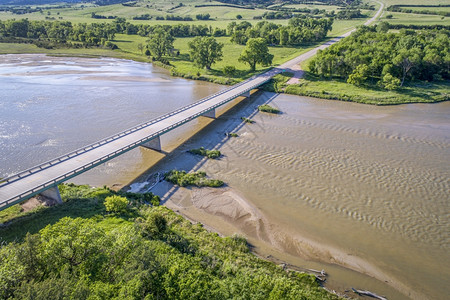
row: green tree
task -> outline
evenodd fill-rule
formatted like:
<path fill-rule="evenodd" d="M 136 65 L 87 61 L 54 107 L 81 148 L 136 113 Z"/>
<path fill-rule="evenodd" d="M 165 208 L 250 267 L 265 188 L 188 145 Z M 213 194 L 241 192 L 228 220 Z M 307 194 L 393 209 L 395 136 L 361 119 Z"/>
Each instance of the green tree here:
<path fill-rule="evenodd" d="M 167 231 L 167 221 L 165 217 L 161 213 L 157 212 L 151 212 L 146 218 L 147 219 L 139 218 L 136 220 L 136 224 L 142 235 L 145 237 L 155 238 L 160 236 Z"/>
<path fill-rule="evenodd" d="M 393 58 L 393 63 L 401 68 L 402 73 L 402 77 L 401 81 L 400 86 L 403 86 L 406 76 L 410 73 L 411 69 L 419 63 L 421 59 L 420 58 L 420 54 L 419 56 L 420 49 L 416 48 L 413 48 L 409 50 L 407 49 L 401 49 L 396 57 Z"/>
<path fill-rule="evenodd" d="M 249 64 L 251 71 L 254 71 L 256 68 L 256 64 L 260 64 L 264 66 L 267 66 L 271 64 L 273 59 L 273 55 L 269 53 L 269 48 L 268 50 L 267 42 L 262 38 L 252 38 L 247 41 L 246 46 L 242 52 L 238 60 L 245 63 Z"/>
<path fill-rule="evenodd" d="M 389 73 L 386 73 L 380 82 L 380 85 L 386 89 L 389 90 L 394 90 L 399 88 L 400 86 L 400 80 Z"/>
<path fill-rule="evenodd" d="M 385 33 L 388 32 L 389 28 L 389 23 L 387 22 L 380 22 L 376 27 L 377 32 Z"/>
<path fill-rule="evenodd" d="M 223 73 L 228 77 L 233 77 L 236 72 L 236 68 L 233 66 L 225 66 L 223 69 Z"/>
<path fill-rule="evenodd" d="M 110 196 L 105 198 L 104 204 L 107 212 L 122 212 L 126 211 L 127 206 L 128 202 L 127 198 L 115 195 L 114 196 Z"/>
<path fill-rule="evenodd" d="M 138 50 L 142 53 L 140 54 L 143 54 L 143 51 L 144 47 L 142 43 L 139 43 L 137 46 Z"/>
<path fill-rule="evenodd" d="M 367 75 L 369 70 L 369 67 L 365 64 L 361 64 L 357 66 L 349 76 L 347 80 L 347 83 L 352 84 L 358 86 L 362 85 L 363 82 L 367 79 Z"/>
<path fill-rule="evenodd" d="M 161 28 L 157 28 L 149 35 L 148 46 L 148 47 L 152 54 L 157 60 L 161 60 L 161 57 L 165 54 L 170 54 L 170 50 L 174 49 L 173 48 L 173 45 L 174 39 L 169 33 Z"/>
<path fill-rule="evenodd" d="M 88 219 L 64 217 L 54 225 L 49 225 L 40 231 L 41 241 L 40 251 L 38 256 L 43 262 L 47 273 L 57 273 L 61 270 L 67 267 L 69 271 L 75 271 L 76 268 L 78 274 L 85 274 L 93 277 L 98 276 L 102 276 L 102 272 L 100 271 L 101 265 L 107 254 L 106 249 L 110 248 L 104 231 L 97 226 L 93 220 Z"/>
<path fill-rule="evenodd" d="M 215 38 L 211 37 L 196 37 L 193 41 L 189 42 L 188 45 L 190 49 L 190 55 L 191 59 L 195 62 L 195 64 L 202 68 L 211 69 L 211 65 L 218 61 L 222 60 L 223 53 L 222 52 L 223 44 L 217 42 Z"/>

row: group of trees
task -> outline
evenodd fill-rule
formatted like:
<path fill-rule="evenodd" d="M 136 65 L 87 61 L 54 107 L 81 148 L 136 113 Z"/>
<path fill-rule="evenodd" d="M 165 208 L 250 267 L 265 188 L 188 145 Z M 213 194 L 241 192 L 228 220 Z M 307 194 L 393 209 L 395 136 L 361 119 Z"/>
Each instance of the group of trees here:
<path fill-rule="evenodd" d="M 168 15 L 164 16 L 166 17 L 160 16 L 156 16 L 155 19 L 158 20 L 178 21 L 193 21 L 193 18 L 189 16 L 184 16 Z"/>
<path fill-rule="evenodd" d="M 227 34 L 231 36 L 231 41 L 243 45 L 251 38 L 264 38 L 270 45 L 293 46 L 297 46 L 306 43 L 319 41 L 324 39 L 329 31 L 332 29 L 333 19 L 327 18 L 323 19 L 303 18 L 297 17 L 289 20 L 289 24 L 285 26 L 265 21 L 258 22 L 255 26 L 246 21 L 240 23 L 232 22 L 227 26 Z"/>
<path fill-rule="evenodd" d="M 109 24 L 102 24 L 94 23 L 88 24 L 84 23 L 72 24 L 71 22 L 49 21 L 30 21 L 26 19 L 22 19 L 20 20 L 12 20 L 0 21 L 0 39 L 5 40 L 9 40 L 17 38 L 34 41 L 49 41 L 61 44 L 65 44 L 69 45 L 68 42 L 76 42 L 84 46 L 95 46 L 108 45 L 108 42 L 114 39 L 116 31 L 113 25 Z"/>
<path fill-rule="evenodd" d="M 444 29 L 415 31 L 402 29 L 399 33 L 388 33 L 389 24 L 383 22 L 375 27 L 368 27 L 364 26 L 350 36 L 322 51 L 319 51 L 316 57 L 310 62 L 310 70 L 315 74 L 326 77 L 338 76 L 346 79 L 350 83 L 360 85 L 369 80 L 379 80 L 380 85 L 388 89 L 394 89 L 404 84 L 405 80 L 437 80 L 450 78 L 450 52 L 449 31 Z"/>
<path fill-rule="evenodd" d="M 66 214 L 72 209 L 79 215 L 76 204 L 85 207 L 86 211 L 94 210 L 96 215 L 76 218 L 65 217 L 33 234 L 18 236 L 14 242 L 1 241 L 0 248 L 0 299 L 7 299 L 197 299 L 339 299 L 335 295 L 328 293 L 316 283 L 314 276 L 285 270 L 250 253 L 245 239 L 238 236 L 223 238 L 202 228 L 200 224 L 194 225 L 166 208 L 144 205 L 139 208 L 130 207 L 125 209 L 123 204 L 131 199 L 113 196 L 111 191 L 102 189 L 81 191 L 76 187 L 66 187 L 62 195 L 65 204 L 53 209 L 53 214 Z M 108 214 L 105 207 L 101 208 L 103 201 L 111 208 Z M 65 194 L 74 195 L 70 200 Z M 36 213 L 33 218 L 43 217 Z M 11 223 L 10 228 L 18 225 Z M 46 220 L 39 221 L 53 223 Z"/>
<path fill-rule="evenodd" d="M 359 9 L 343 9 L 345 10 L 341 10 L 336 14 L 336 18 L 339 19 L 343 19 L 348 20 L 358 18 L 363 18 L 367 16 L 365 15 L 363 15 Z"/>
<path fill-rule="evenodd" d="M 226 34 L 226 31 L 219 28 L 214 28 L 210 26 L 205 25 L 185 24 L 163 25 L 135 24 L 128 22 L 122 18 L 118 18 L 113 21 L 113 23 L 117 33 L 130 34 L 136 34 L 142 36 L 147 36 L 152 33 L 156 30 L 160 28 L 167 32 L 174 37 L 190 37 L 211 35 L 218 36 L 222 36 Z"/>

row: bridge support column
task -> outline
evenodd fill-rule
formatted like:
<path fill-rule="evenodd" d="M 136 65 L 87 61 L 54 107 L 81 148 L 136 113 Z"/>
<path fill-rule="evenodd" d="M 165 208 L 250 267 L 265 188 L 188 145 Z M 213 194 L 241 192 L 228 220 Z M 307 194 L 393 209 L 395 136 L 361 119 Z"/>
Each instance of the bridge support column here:
<path fill-rule="evenodd" d="M 57 203 L 61 205 L 62 201 L 59 190 L 57 186 L 55 186 L 41 192 L 40 194 L 45 197 L 49 199 L 53 200 Z"/>
<path fill-rule="evenodd" d="M 250 97 L 250 91 L 248 91 L 244 93 L 239 96 L 246 97 Z"/>
<path fill-rule="evenodd" d="M 158 136 L 141 145 L 143 147 L 154 150 L 159 151 L 161 151 L 161 143 L 160 136 Z"/>
<path fill-rule="evenodd" d="M 207 112 L 202 115 L 202 116 L 214 119 L 216 118 L 215 109 L 211 109 L 213 110 Z"/>

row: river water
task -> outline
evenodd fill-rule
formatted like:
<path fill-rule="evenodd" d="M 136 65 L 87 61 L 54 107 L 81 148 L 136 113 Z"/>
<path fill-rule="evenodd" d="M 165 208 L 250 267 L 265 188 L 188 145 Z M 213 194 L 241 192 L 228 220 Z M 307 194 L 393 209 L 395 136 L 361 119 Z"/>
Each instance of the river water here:
<path fill-rule="evenodd" d="M 211 121 L 200 119 L 163 137 L 164 150 L 170 152 L 175 148 L 176 155 L 141 149 L 136 149 L 74 179 L 76 183 L 123 185 L 150 169 L 150 173 L 173 166 L 192 168 L 192 158 L 184 151 L 194 147 L 219 148 L 225 156 L 219 161 L 196 161 L 212 176 L 224 180 L 230 189 L 239 193 L 266 219 L 265 224 L 253 232 L 246 232 L 251 240 L 264 242 L 291 256 L 340 265 L 374 277 L 413 299 L 444 299 L 449 295 L 450 259 L 450 166 L 449 162 L 450 126 L 450 103 L 408 105 L 380 107 L 268 93 L 257 93 L 220 117 L 177 148 L 187 133 L 193 133 Z M 113 59 L 56 58 L 39 55 L 0 55 L 0 177 L 4 177 L 95 141 L 197 100 L 225 87 L 212 84 L 172 78 L 166 72 L 146 64 Z M 279 108 L 284 114 L 274 115 L 255 113 L 255 106 L 266 102 Z M 369 281 L 362 288 L 374 288 L 393 299 L 404 297 Z M 241 125 L 240 116 L 252 117 L 257 123 Z M 224 132 L 237 131 L 239 138 L 224 139 Z M 344 278 L 346 273 L 334 272 Z"/>

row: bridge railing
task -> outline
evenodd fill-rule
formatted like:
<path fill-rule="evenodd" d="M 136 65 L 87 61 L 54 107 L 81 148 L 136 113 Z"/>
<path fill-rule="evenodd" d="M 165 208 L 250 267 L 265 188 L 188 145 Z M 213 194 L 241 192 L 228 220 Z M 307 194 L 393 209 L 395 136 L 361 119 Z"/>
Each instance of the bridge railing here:
<path fill-rule="evenodd" d="M 56 158 L 20 172 L 4 179 L 0 183 L 0 187 L 5 186 L 13 182 L 36 173 L 79 155 L 113 141 L 151 125 L 157 122 L 168 118 L 176 114 L 201 104 L 213 98 L 231 91 L 256 79 L 265 75 L 270 72 L 270 70 L 257 76 L 252 77 L 228 88 L 206 97 L 196 102 L 180 108 L 144 123 L 135 126 L 119 133 L 78 149 Z M 254 88 L 256 86 L 262 85 L 259 83 L 254 86 L 242 92 L 243 93 Z M 212 110 L 211 108 L 206 111 Z M 234 95 L 232 98 L 237 96 Z"/>

